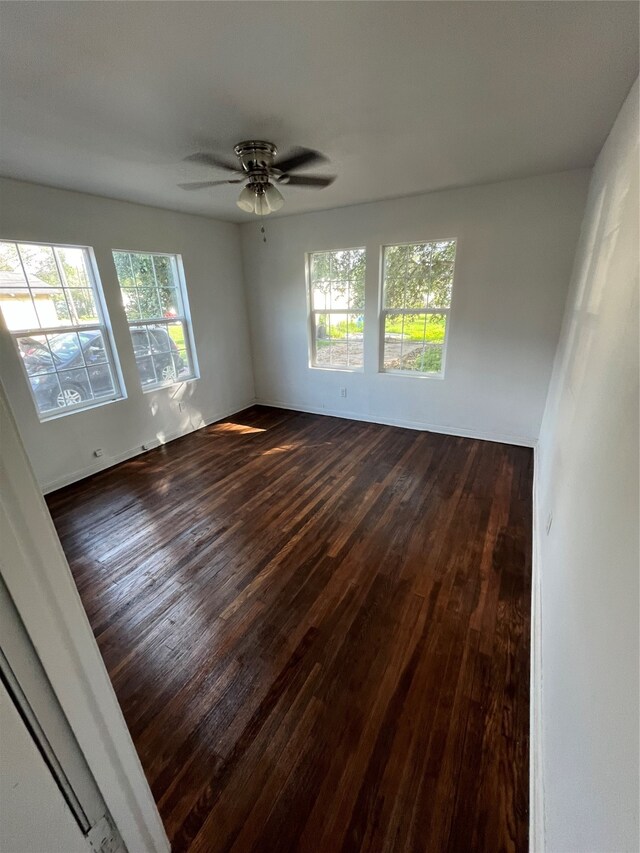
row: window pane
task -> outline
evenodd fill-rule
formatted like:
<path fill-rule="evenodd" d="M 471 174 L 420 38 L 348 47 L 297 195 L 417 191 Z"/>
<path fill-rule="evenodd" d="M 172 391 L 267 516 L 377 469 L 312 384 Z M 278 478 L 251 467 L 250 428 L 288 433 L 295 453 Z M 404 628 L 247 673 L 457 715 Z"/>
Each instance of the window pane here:
<path fill-rule="evenodd" d="M 314 314 L 314 337 L 315 365 L 338 367 L 345 369 L 360 369 L 363 365 L 363 346 L 364 298 L 366 256 L 364 248 L 358 248 L 311 254 L 309 266 L 311 301 L 314 312 L 324 312 Z"/>
<path fill-rule="evenodd" d="M 163 316 L 161 307 L 159 294 L 157 288 L 138 288 L 138 300 L 140 315 L 140 319 L 157 319 Z"/>
<path fill-rule="evenodd" d="M 153 256 L 137 253 L 129 253 L 131 265 L 137 286 L 141 288 L 155 287 L 156 283 L 154 273 Z"/>
<path fill-rule="evenodd" d="M 14 332 L 15 341 L 29 379 L 33 398 L 39 415 L 49 416 L 101 397 L 117 398 L 121 393 L 112 362 L 113 356 L 100 310 L 98 283 L 92 269 L 88 248 L 19 243 L 0 241 L 0 308 L 9 329 Z M 61 331 L 54 333 L 55 328 L 75 326 L 83 331 Z M 40 334 L 44 329 L 51 330 L 50 334 Z"/>
<path fill-rule="evenodd" d="M 40 327 L 44 328 L 60 326 L 65 326 L 74 325 L 70 311 L 67 299 L 62 288 L 49 294 L 44 294 L 32 289 L 36 309 Z"/>
<path fill-rule="evenodd" d="M 419 314 L 390 314 L 385 317 L 384 350 L 383 366 L 385 370 L 408 371 L 426 373 L 440 373 L 442 363 L 442 349 L 446 333 L 446 316 L 427 313 Z"/>
<path fill-rule="evenodd" d="M 169 384 L 193 377 L 193 371 L 186 341 L 187 331 L 182 320 L 164 324 L 153 324 L 131 328 L 132 339 L 141 382 L 147 387 L 155 385 Z"/>
<path fill-rule="evenodd" d="M 115 390 L 115 386 L 110 368 L 107 363 L 91 365 L 87 370 L 92 393 L 95 398 L 106 397 L 113 397 Z"/>
<path fill-rule="evenodd" d="M 192 369 L 187 349 L 172 351 L 172 358 L 178 378 L 192 375 Z"/>
<path fill-rule="evenodd" d="M 82 351 L 82 347 L 79 336 L 76 332 L 67 332 L 58 334 L 48 335 L 47 338 L 49 347 L 54 356 L 58 368 L 80 367 L 84 365 L 84 361 Z"/>
<path fill-rule="evenodd" d="M 128 320 L 136 320 L 140 319 L 140 312 L 137 291 L 135 288 L 122 288 L 121 291 L 123 307 Z"/>
<path fill-rule="evenodd" d="M 26 272 L 28 277 L 29 285 L 34 289 L 44 293 L 50 292 L 52 288 L 58 288 L 62 287 L 52 247 L 50 246 L 27 244 L 19 244 L 18 249 Z"/>
<path fill-rule="evenodd" d="M 90 289 L 92 285 L 88 270 L 85 250 L 75 247 L 60 247 L 55 250 L 59 264 L 63 273 L 63 285 L 66 287 Z"/>
<path fill-rule="evenodd" d="M 150 355 L 145 355 L 139 354 L 135 357 L 141 383 L 143 387 L 158 384 L 158 378 L 156 374 L 153 357 Z"/>
<path fill-rule="evenodd" d="M 389 246 L 384 249 L 384 290 L 383 299 L 385 308 L 409 308 L 450 307 L 453 278 L 453 265 L 455 253 L 455 241 L 442 241 L 440 242 L 413 244 L 406 246 Z"/>
<path fill-rule="evenodd" d="M 312 306 L 314 310 L 329 310 L 364 309 L 365 249 L 353 249 L 321 253 L 312 253 L 310 261 L 310 281 Z"/>
<path fill-rule="evenodd" d="M 161 287 L 176 287 L 177 283 L 174 278 L 172 258 L 168 256 L 154 255 L 153 260 L 157 284 Z"/>
<path fill-rule="evenodd" d="M 405 308 L 404 292 L 406 276 L 408 252 L 408 246 L 389 246 L 384 251 L 384 306 L 391 308 Z"/>
<path fill-rule="evenodd" d="M 179 275 L 178 258 L 173 255 L 153 255 L 131 252 L 113 252 L 127 318 L 132 324 L 130 328 L 141 384 L 147 389 L 192 378 L 194 374 L 188 331 L 184 314 L 186 295 Z M 155 320 L 163 322 L 142 322 Z"/>
<path fill-rule="evenodd" d="M 161 316 L 166 318 L 175 317 L 180 314 L 180 305 L 177 291 L 167 288 L 159 288 L 159 293 L 161 312 Z"/>
<path fill-rule="evenodd" d="M 168 328 L 163 325 L 161 326 L 147 326 L 151 346 L 152 353 L 169 353 L 171 348 L 171 340 Z"/>
<path fill-rule="evenodd" d="M 416 367 L 420 372 L 429 373 L 440 373 L 442 369 L 442 345 L 428 345 L 424 347 L 424 352 L 418 360 L 418 366 Z"/>
<path fill-rule="evenodd" d="M 444 342 L 446 334 L 447 316 L 439 314 L 427 314 L 427 320 L 425 330 L 425 341 L 428 343 L 436 343 L 442 345 Z"/>
<path fill-rule="evenodd" d="M 186 333 L 186 329 L 183 322 L 171 322 L 165 327 L 167 330 L 171 340 L 178 350 L 182 350 L 187 348 Z"/>
<path fill-rule="evenodd" d="M 87 289 L 71 289 L 65 288 L 65 293 L 73 321 L 73 325 L 91 324 L 94 325 L 99 323 L 99 317 L 92 291 Z"/>
<path fill-rule="evenodd" d="M 389 314 L 385 317 L 384 340 L 384 353 L 383 366 L 385 370 L 396 370 L 400 369 L 403 347 L 403 327 L 404 315 L 400 314 Z"/>
<path fill-rule="evenodd" d="M 18 253 L 16 244 L 0 241 L 0 273 L 12 273 L 15 275 L 3 275 L 1 280 L 3 288 L 10 284 L 16 287 L 26 287 L 27 283 L 24 274 Z"/>
<path fill-rule="evenodd" d="M 92 331 L 79 333 L 79 337 L 81 344 L 83 353 L 84 361 L 87 366 L 106 363 L 108 360 L 107 353 L 103 336 L 101 332 L 92 330 Z"/>
<path fill-rule="evenodd" d="M 74 406 L 93 399 L 93 395 L 86 368 L 75 368 L 77 369 L 58 371 L 58 378 L 60 383 L 63 406 Z M 62 405 L 58 397 L 58 405 Z"/>
<path fill-rule="evenodd" d="M 50 373 L 55 371 L 54 358 L 48 346 L 46 336 L 26 336 L 17 338 L 18 349 L 23 361 L 27 373 L 31 376 L 46 373 Z"/>
<path fill-rule="evenodd" d="M 174 362 L 172 354 L 168 353 L 153 356 L 155 370 L 158 380 L 162 384 L 170 384 L 177 381 L 178 371 Z"/>
<path fill-rule="evenodd" d="M 65 407 L 64 394 L 63 396 L 57 374 L 47 374 L 30 378 L 32 392 L 39 414 L 47 414 L 52 412 L 56 412 Z"/>
<path fill-rule="evenodd" d="M 151 353 L 151 345 L 146 327 L 131 327 L 130 331 L 134 350 L 136 357 L 140 357 Z"/>
<path fill-rule="evenodd" d="M 364 324 L 362 315 L 342 313 L 332 314 L 315 314 L 315 365 L 320 366 L 357 369 L 363 367 L 363 342 Z"/>
<path fill-rule="evenodd" d="M 12 292 L 4 291 L 0 297 L 0 304 L 6 325 L 10 331 L 39 329 L 40 325 L 33 299 L 28 289 L 16 290 Z"/>
<path fill-rule="evenodd" d="M 119 282 L 122 288 L 135 288 L 135 279 L 132 268 L 129 254 L 122 252 L 113 252 L 114 263 Z"/>

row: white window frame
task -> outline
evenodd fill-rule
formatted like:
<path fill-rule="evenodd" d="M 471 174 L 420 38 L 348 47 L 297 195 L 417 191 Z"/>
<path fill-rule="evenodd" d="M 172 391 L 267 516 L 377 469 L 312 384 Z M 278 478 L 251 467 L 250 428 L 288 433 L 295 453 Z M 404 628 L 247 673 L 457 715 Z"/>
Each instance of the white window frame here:
<path fill-rule="evenodd" d="M 85 245 L 22 240 L 10 238 L 0 238 L 0 242 L 15 245 L 30 297 L 34 300 L 27 271 L 19 249 L 20 245 L 31 245 L 51 248 L 60 280 L 64 290 L 66 279 L 64 271 L 57 256 L 56 249 L 79 249 L 85 253 L 86 266 L 99 322 L 50 327 L 42 327 L 19 330 L 11 330 L 4 324 L 13 340 L 35 409 L 40 422 L 45 422 L 86 410 L 99 407 L 126 398 L 126 390 L 114 341 L 106 303 L 93 248 Z M 36 337 L 69 333 L 80 333 L 84 331 L 99 331 L 104 342 L 107 361 L 113 381 L 114 393 L 100 398 L 69 405 L 50 412 L 40 412 L 31 381 L 32 377 L 27 372 L 17 339 L 25 337 Z M 38 318 L 38 314 L 34 301 L 34 313 Z M 56 376 L 59 371 L 53 370 Z"/>
<path fill-rule="evenodd" d="M 177 286 L 180 312 L 174 317 L 169 318 L 163 317 L 152 319 L 131 320 L 127 317 L 130 335 L 132 329 L 153 326 L 169 326 L 178 322 L 182 322 L 185 335 L 185 344 L 191 367 L 191 374 L 183 377 L 178 377 L 172 382 L 157 381 L 152 384 L 143 384 L 138 372 L 138 376 L 143 393 L 149 393 L 168 388 L 187 382 L 198 380 L 200 376 L 188 298 L 185 274 L 181 255 L 177 253 L 126 249 L 112 249 L 112 259 L 115 268 L 115 254 L 138 255 L 169 258 Z M 123 295 L 123 289 L 118 277 L 116 267 L 116 276 L 120 290 L 121 300 Z M 154 265 L 153 270 L 157 290 L 159 288 Z M 135 274 L 132 268 L 132 275 L 135 280 Z"/>
<path fill-rule="evenodd" d="M 385 253 L 387 249 L 408 246 L 425 245 L 445 242 L 454 243 L 455 247 L 451 283 L 452 301 L 455 278 L 455 268 L 458 252 L 458 239 L 450 237 L 408 242 L 386 244 L 381 246 L 380 259 L 379 316 L 379 363 L 378 372 L 393 376 L 402 376 L 423 379 L 434 379 L 443 380 L 445 376 L 448 338 L 449 340 L 451 306 L 444 308 L 413 308 L 397 309 L 385 307 Z M 446 317 L 445 334 L 442 345 L 442 353 L 441 370 L 437 372 L 426 372 L 384 368 L 386 316 L 390 314 L 399 315 L 441 315 Z"/>
<path fill-rule="evenodd" d="M 342 247 L 335 249 L 320 249 L 307 252 L 305 256 L 306 282 L 308 313 L 309 367 L 314 370 L 337 371 L 349 373 L 364 373 L 364 351 L 363 355 L 363 366 L 356 367 L 322 364 L 317 364 L 317 352 L 315 331 L 316 327 L 315 321 L 316 315 L 320 314 L 324 315 L 331 314 L 347 316 L 362 313 L 365 318 L 362 329 L 366 329 L 365 308 L 360 312 L 354 309 L 314 309 L 313 302 L 312 257 L 317 254 L 334 254 L 339 252 L 356 251 L 363 251 L 365 256 L 365 271 L 367 260 L 367 251 L 366 246 L 353 246 L 351 247 Z M 366 283 L 365 285 L 365 304 L 366 302 Z M 364 346 L 364 331 L 363 333 L 363 348 Z"/>

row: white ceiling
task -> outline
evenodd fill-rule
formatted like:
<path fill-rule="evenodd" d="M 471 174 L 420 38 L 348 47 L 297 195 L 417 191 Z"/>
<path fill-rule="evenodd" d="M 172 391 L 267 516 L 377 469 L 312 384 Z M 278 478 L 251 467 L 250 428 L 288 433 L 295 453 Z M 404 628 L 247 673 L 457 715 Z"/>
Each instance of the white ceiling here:
<path fill-rule="evenodd" d="M 328 190 L 285 189 L 285 214 L 592 165 L 638 70 L 638 4 L 632 2 L 261 2 L 31 2 L 2 4 L 0 47 L 0 173 L 7 176 L 236 221 L 251 219 L 234 205 L 239 188 L 228 186 L 189 194 L 175 186 L 180 181 L 222 178 L 225 174 L 182 160 L 190 152 L 206 149 L 231 154 L 232 145 L 245 138 L 268 139 L 285 151 L 291 144 L 317 148 L 327 155 L 338 178 Z"/>

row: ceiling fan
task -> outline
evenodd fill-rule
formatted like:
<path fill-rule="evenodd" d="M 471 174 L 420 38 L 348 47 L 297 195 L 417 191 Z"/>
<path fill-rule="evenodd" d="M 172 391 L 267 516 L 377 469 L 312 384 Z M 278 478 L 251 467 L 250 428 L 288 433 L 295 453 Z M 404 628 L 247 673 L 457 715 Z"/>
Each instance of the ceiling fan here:
<path fill-rule="evenodd" d="M 234 176 L 225 180 L 203 181 L 184 183 L 177 185 L 186 190 L 196 190 L 220 185 L 246 183 L 236 203 L 242 210 L 264 216 L 283 207 L 284 199 L 275 184 L 316 188 L 320 189 L 330 185 L 335 180 L 335 176 L 313 175 L 297 175 L 291 173 L 314 164 L 327 162 L 327 158 L 317 151 L 300 147 L 296 148 L 283 159 L 276 161 L 277 149 L 273 143 L 262 141 L 244 141 L 233 147 L 238 160 L 237 165 L 214 154 L 199 152 L 186 157 L 186 161 L 195 162 L 231 172 Z"/>

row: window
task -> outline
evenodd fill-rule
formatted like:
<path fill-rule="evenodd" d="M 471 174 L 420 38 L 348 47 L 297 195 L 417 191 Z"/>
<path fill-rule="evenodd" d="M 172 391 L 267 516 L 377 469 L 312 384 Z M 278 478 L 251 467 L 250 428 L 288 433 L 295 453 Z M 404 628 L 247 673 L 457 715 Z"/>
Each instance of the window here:
<path fill-rule="evenodd" d="M 142 387 L 145 391 L 195 378 L 194 350 L 189 320 L 186 292 L 180 259 L 178 255 L 114 251 L 113 256 L 121 290 L 123 303 L 129 324 L 135 357 Z"/>
<path fill-rule="evenodd" d="M 35 405 L 41 420 L 79 409 L 98 405 L 123 397 L 113 352 L 113 348 L 91 252 L 87 247 L 8 242 L 0 241 L 0 305 L 6 326 L 12 335 L 26 373 Z"/>
<path fill-rule="evenodd" d="M 364 303 L 365 271 L 365 248 L 357 248 L 329 252 L 313 253 L 308 256 L 312 336 L 311 347 L 311 365 L 317 367 L 351 370 L 361 370 L 363 365 Z"/>
<path fill-rule="evenodd" d="M 383 292 L 381 326 L 383 343 L 382 370 L 417 375 L 443 376 L 448 322 L 453 282 L 456 240 L 426 243 L 386 246 L 383 255 Z"/>

